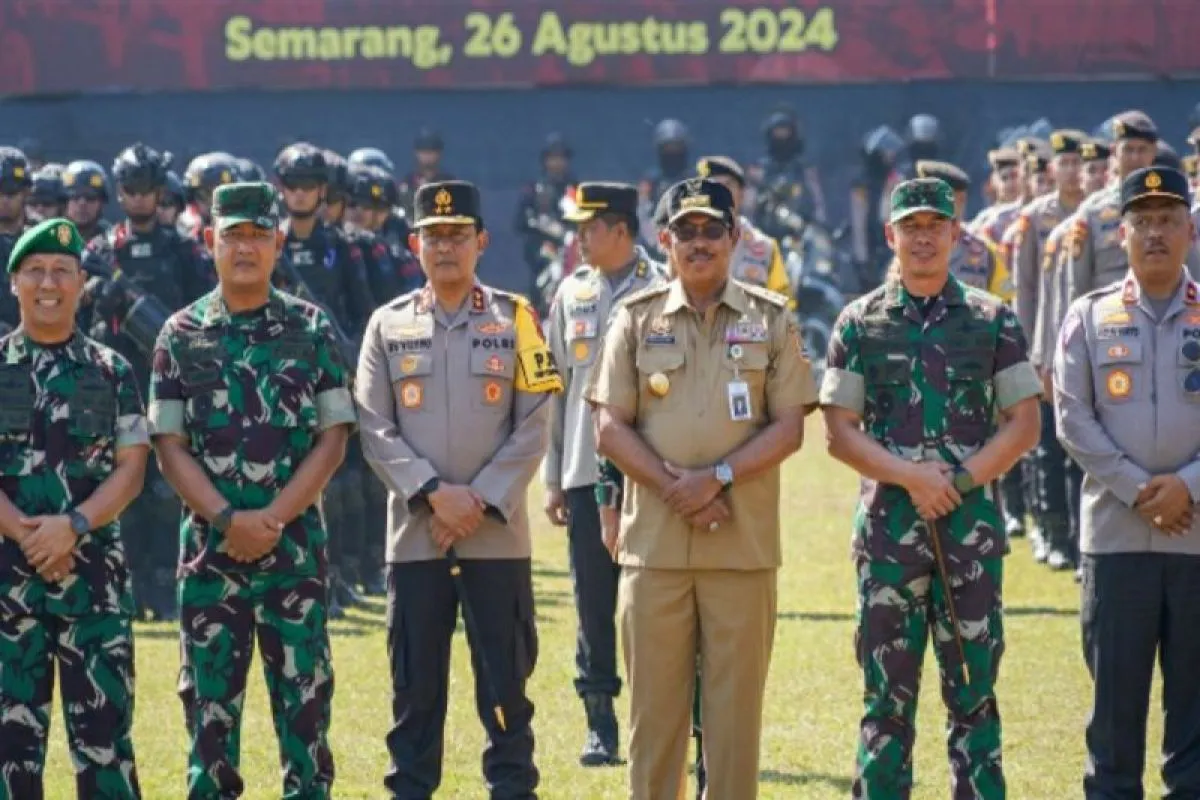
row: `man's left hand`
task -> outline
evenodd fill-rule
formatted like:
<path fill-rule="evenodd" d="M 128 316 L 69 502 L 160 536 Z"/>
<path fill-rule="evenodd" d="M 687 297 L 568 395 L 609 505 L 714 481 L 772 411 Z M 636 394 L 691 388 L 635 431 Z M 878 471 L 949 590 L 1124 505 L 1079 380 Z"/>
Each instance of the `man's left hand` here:
<path fill-rule="evenodd" d="M 721 491 L 722 485 L 717 479 L 712 469 L 687 470 L 666 462 L 665 469 L 677 479 L 664 493 L 663 499 L 674 512 L 688 518 L 694 516 L 711 503 Z"/>
<path fill-rule="evenodd" d="M 72 530 L 69 517 L 65 514 L 22 518 L 21 522 L 29 532 L 20 543 L 26 559 L 44 579 L 56 580 L 60 577 L 57 572 L 62 566 L 59 562 L 72 553 L 78 541 L 78 535 Z"/>

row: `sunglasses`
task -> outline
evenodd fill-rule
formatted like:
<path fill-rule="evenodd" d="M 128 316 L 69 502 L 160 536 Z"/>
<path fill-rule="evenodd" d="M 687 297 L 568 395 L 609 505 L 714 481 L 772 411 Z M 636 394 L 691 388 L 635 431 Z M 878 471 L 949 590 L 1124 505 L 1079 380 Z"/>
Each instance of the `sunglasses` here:
<path fill-rule="evenodd" d="M 699 236 L 708 241 L 717 241 L 725 237 L 728 232 L 727 227 L 721 223 L 714 221 L 700 226 L 690 225 L 684 225 L 674 226 L 671 230 L 674 237 L 680 242 L 691 242 Z"/>

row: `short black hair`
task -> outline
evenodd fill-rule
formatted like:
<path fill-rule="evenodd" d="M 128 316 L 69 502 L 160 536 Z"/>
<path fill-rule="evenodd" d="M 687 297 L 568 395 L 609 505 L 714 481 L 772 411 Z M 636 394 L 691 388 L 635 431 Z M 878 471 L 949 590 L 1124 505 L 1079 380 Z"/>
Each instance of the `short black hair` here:
<path fill-rule="evenodd" d="M 611 227 L 618 223 L 623 223 L 629 231 L 631 238 L 636 239 L 639 233 L 640 225 L 638 217 L 635 215 L 616 212 L 602 212 L 597 216 L 604 220 L 605 224 Z"/>

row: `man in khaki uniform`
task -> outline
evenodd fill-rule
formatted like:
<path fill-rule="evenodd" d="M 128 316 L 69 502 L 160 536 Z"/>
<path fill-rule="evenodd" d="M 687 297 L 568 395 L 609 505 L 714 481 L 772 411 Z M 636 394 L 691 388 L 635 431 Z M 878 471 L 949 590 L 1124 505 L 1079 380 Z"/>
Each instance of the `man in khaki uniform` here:
<path fill-rule="evenodd" d="M 612 703 L 622 687 L 618 675 L 615 618 L 619 567 L 614 563 L 602 531 L 596 491 L 598 468 L 590 405 L 583 399 L 584 389 L 615 306 L 625 297 L 666 279 L 664 271 L 638 244 L 637 188 L 629 184 L 584 182 L 576 190 L 577 207 L 565 219 L 578 225 L 580 243 L 585 263 L 562 281 L 550 311 L 548 338 L 556 363 L 561 366 L 566 388 L 552 399 L 550 444 L 543 468 L 546 497 L 545 510 L 553 526 L 566 526 L 577 616 L 575 689 L 584 703 L 589 729 L 580 760 L 584 767 L 619 763 L 618 726 Z"/>
<path fill-rule="evenodd" d="M 463 181 L 426 183 L 416 192 L 413 246 L 417 250 L 429 284 L 378 309 L 367 324 L 355 385 L 365 457 L 389 491 L 388 648 L 392 674 L 394 725 L 386 738 L 392 762 L 384 783 L 394 797 L 433 797 L 440 783 L 452 637 L 461 603 L 475 670 L 475 700 L 487 737 L 482 766 L 491 798 L 532 798 L 540 776 L 533 762 L 532 706 L 525 687 L 536 663 L 538 647 L 535 623 L 526 492 L 546 449 L 550 393 L 562 390 L 561 380 L 527 299 L 477 283 L 475 265 L 487 244 L 476 187 Z M 445 557 L 453 547 L 462 570 L 454 576 Z"/>
<path fill-rule="evenodd" d="M 994 202 L 974 217 L 965 227 L 978 234 L 989 227 L 996 214 L 1020 200 L 1025 191 L 1023 181 L 1021 166 L 1022 156 L 1014 147 L 1003 147 L 988 152 L 988 160 L 992 170 L 987 188 L 994 197 Z"/>
<path fill-rule="evenodd" d="M 616 313 L 585 397 L 594 405 L 598 449 L 625 473 L 627 484 L 617 556 L 621 566 L 619 610 L 631 701 L 630 796 L 636 800 L 670 800 L 684 797 L 689 721 L 699 648 L 709 798 L 749 800 L 757 795 L 761 713 L 776 616 L 776 572 L 780 565 L 779 464 L 802 444 L 804 419 L 816 402 L 816 389 L 793 316 L 780 295 L 728 278 L 729 263 L 738 235 L 733 198 L 724 186 L 699 178 L 677 183 L 670 191 L 666 230 L 659 237 L 677 276 L 668 284 L 632 296 Z"/>
<path fill-rule="evenodd" d="M 740 234 L 731 260 L 730 276 L 737 280 L 769 289 L 783 295 L 789 299 L 789 306 L 794 309 L 796 304 L 778 241 L 756 227 L 741 213 L 746 189 L 746 175 L 738 163 L 731 158 L 724 156 L 707 156 L 697 163 L 697 175 L 724 185 L 733 196 Z"/>

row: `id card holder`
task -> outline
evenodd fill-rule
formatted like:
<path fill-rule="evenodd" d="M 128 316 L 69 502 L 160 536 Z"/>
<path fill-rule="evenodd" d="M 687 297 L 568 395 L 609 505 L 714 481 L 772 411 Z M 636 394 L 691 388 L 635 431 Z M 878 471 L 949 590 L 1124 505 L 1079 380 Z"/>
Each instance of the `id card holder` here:
<path fill-rule="evenodd" d="M 727 390 L 730 418 L 734 422 L 750 421 L 752 417 L 751 398 L 748 384 L 738 378 L 727 384 Z"/>

